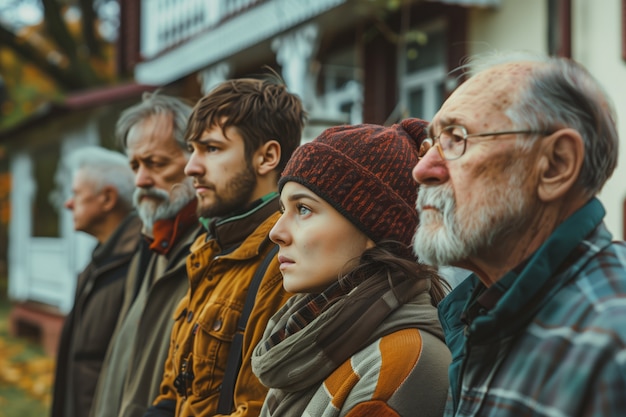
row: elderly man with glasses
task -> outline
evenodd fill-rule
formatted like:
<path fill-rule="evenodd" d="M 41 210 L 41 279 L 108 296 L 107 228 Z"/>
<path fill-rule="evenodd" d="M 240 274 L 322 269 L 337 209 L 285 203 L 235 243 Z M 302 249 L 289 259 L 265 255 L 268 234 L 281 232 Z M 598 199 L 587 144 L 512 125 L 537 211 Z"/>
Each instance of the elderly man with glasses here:
<path fill-rule="evenodd" d="M 583 67 L 572 60 L 516 54 L 493 56 L 475 61 L 474 72 L 445 102 L 431 123 L 429 138 L 422 143 L 421 158 L 412 173 L 420 188 L 417 206 L 421 222 L 414 238 L 415 252 L 424 263 L 463 267 L 474 272 L 439 305 L 439 313 L 453 357 L 449 372 L 450 388 L 446 416 L 625 416 L 626 408 L 626 245 L 613 241 L 602 220 L 606 211 L 596 196 L 617 165 L 618 139 L 614 114 L 607 95 Z"/>

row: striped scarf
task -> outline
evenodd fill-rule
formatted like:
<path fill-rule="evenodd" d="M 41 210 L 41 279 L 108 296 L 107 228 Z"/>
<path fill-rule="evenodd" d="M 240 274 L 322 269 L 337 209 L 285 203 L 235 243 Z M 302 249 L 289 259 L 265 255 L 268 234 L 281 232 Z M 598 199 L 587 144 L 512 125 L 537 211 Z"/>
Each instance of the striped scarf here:
<path fill-rule="evenodd" d="M 253 372 L 265 386 L 270 387 L 260 416 L 285 415 L 300 415 L 317 389 L 329 375 L 354 354 L 378 338 L 403 328 L 419 328 L 443 338 L 436 311 L 432 305 L 429 293 L 430 280 L 403 280 L 391 289 L 387 284 L 366 278 L 360 285 L 353 283 L 335 283 L 319 295 L 302 294 L 293 296 L 270 320 L 261 341 L 255 348 L 251 359 Z"/>
<path fill-rule="evenodd" d="M 302 307 L 290 315 L 285 326 L 281 328 L 271 335 L 264 344 L 266 350 L 269 350 L 288 337 L 303 329 L 312 322 L 323 312 L 344 296 L 350 293 L 358 284 L 352 279 L 344 279 L 334 283 L 320 294 L 308 294 L 303 296 L 299 303 Z"/>

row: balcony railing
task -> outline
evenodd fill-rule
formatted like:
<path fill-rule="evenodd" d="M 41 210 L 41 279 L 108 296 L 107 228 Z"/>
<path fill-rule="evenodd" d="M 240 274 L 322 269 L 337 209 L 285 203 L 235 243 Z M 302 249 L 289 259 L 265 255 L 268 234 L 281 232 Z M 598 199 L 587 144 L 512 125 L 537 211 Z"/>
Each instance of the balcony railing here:
<path fill-rule="evenodd" d="M 144 59 L 152 58 L 160 53 L 217 25 L 242 11 L 267 0 L 141 0 L 141 54 Z"/>

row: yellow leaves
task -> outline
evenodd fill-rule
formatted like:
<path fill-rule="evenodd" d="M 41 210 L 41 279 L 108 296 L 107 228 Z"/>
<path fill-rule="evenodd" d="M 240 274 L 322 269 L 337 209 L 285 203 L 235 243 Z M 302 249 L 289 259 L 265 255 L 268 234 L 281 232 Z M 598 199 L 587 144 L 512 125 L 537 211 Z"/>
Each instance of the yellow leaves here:
<path fill-rule="evenodd" d="M 0 332 L 0 387 L 14 387 L 22 390 L 29 396 L 41 402 L 48 408 L 51 403 L 52 388 L 54 377 L 54 360 L 33 347 L 28 341 L 16 339 L 7 336 L 6 329 L 2 328 Z M 0 398 L 4 401 L 10 401 L 10 398 L 4 399 Z"/>
<path fill-rule="evenodd" d="M 4 80 L 7 97 L 0 101 L 0 131 L 19 125 L 25 121 L 44 104 L 61 99 L 65 92 L 105 84 L 114 83 L 117 77 L 116 54 L 116 44 L 99 39 L 102 48 L 100 56 L 90 55 L 87 44 L 82 37 L 81 21 L 69 19 L 66 23 L 77 44 L 77 57 L 67 55 L 50 34 L 46 33 L 44 23 L 22 28 L 16 38 L 18 43 L 27 44 L 39 53 L 32 54 L 47 61 L 38 65 L 24 58 L 6 45 L 0 45 L 0 77 Z"/>

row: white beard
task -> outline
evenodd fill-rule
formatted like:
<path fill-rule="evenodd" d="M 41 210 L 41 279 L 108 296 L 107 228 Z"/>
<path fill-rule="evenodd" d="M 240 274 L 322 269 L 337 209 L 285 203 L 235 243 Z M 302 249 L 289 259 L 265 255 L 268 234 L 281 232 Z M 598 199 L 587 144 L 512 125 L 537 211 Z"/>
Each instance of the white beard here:
<path fill-rule="evenodd" d="M 193 186 L 193 180 L 188 177 L 181 183 L 173 187 L 170 193 L 162 189 L 152 188 L 147 189 L 137 188 L 134 193 L 133 200 L 139 216 L 142 220 L 145 234 L 151 236 L 154 223 L 158 220 L 175 218 L 179 211 L 184 207 L 195 197 L 195 190 Z M 141 200 L 142 196 L 150 196 L 155 197 L 161 201 L 150 199 Z"/>
<path fill-rule="evenodd" d="M 515 170 L 509 182 L 496 187 L 490 187 L 469 205 L 461 208 L 457 207 L 454 192 L 450 183 L 437 186 L 422 185 L 419 189 L 416 206 L 420 219 L 419 225 L 413 240 L 413 250 L 422 262 L 435 266 L 453 265 L 465 260 L 494 245 L 498 245 L 501 238 L 519 227 L 529 215 L 527 209 L 530 203 L 525 199 L 521 186 L 523 176 L 521 171 Z M 425 206 L 430 206 L 436 209 L 421 210 Z"/>

